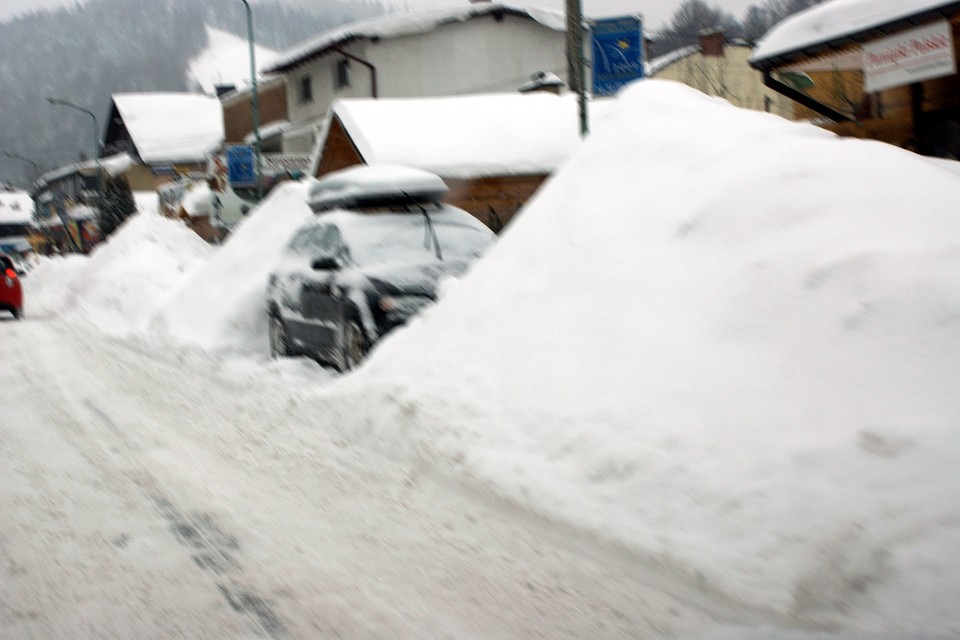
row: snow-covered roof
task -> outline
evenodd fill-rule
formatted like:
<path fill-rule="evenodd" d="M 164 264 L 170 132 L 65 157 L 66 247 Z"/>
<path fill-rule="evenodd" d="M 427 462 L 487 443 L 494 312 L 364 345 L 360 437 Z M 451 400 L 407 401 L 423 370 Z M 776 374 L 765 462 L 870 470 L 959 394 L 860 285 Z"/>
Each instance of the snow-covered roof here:
<path fill-rule="evenodd" d="M 336 101 L 331 110 L 341 122 L 366 163 L 410 166 L 448 177 L 471 177 L 499 175 L 541 174 L 552 173 L 580 144 L 577 98 L 575 94 L 556 95 L 545 93 L 517 94 L 513 93 L 431 98 L 365 99 L 347 99 Z M 590 114 L 598 115 L 605 111 L 606 102 L 601 100 L 590 103 Z"/>
<path fill-rule="evenodd" d="M 960 3 L 955 0 L 830 0 L 789 17 L 773 27 L 758 44 L 751 59 L 753 66 L 769 66 L 762 63 L 801 50 L 827 46 L 872 30 L 896 28 L 901 21 L 904 27 L 911 26 L 907 21 L 923 14 L 930 14 L 932 18 L 938 12 L 952 12 L 960 10 Z"/>
<path fill-rule="evenodd" d="M 217 98 L 195 93 L 129 93 L 112 95 L 113 101 L 141 158 L 145 163 L 192 162 L 206 160 L 224 141 L 224 129 L 221 104 Z"/>
<path fill-rule="evenodd" d="M 260 126 L 259 131 L 261 139 L 267 139 L 279 136 L 290 127 L 290 122 L 286 120 L 278 120 Z M 243 138 L 244 144 L 253 144 L 255 140 L 255 134 L 252 132 Z"/>
<path fill-rule="evenodd" d="M 462 22 L 485 15 L 499 13 L 508 13 L 529 18 L 553 30 L 560 31 L 565 30 L 565 20 L 562 13 L 548 9 L 527 8 L 504 3 L 469 4 L 465 2 L 461 5 L 437 7 L 429 9 L 400 13 L 359 21 L 327 31 L 314 38 L 307 40 L 280 54 L 270 65 L 261 67 L 264 72 L 275 72 L 284 70 L 340 44 L 357 38 L 376 39 L 386 39 L 429 32 L 444 24 Z"/>
<path fill-rule="evenodd" d="M 77 173 L 91 173 L 99 168 L 105 175 L 115 176 L 127 172 L 135 162 L 129 154 L 124 152 L 96 160 L 88 160 L 63 166 L 42 175 L 38 180 L 38 184 L 48 184 L 61 178 Z"/>
<path fill-rule="evenodd" d="M 650 60 L 645 70 L 647 77 L 651 77 L 668 66 L 676 62 L 701 51 L 701 46 L 698 44 L 679 48 Z"/>
<path fill-rule="evenodd" d="M 0 191 L 0 224 L 7 223 L 17 224 L 29 222 L 31 219 L 31 213 L 33 209 L 33 202 L 28 193 L 21 191 Z"/>

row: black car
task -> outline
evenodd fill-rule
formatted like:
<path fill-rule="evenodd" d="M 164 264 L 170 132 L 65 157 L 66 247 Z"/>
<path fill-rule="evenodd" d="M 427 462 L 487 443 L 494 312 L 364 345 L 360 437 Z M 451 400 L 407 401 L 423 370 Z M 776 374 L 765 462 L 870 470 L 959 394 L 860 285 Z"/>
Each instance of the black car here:
<path fill-rule="evenodd" d="M 455 207 L 427 201 L 414 192 L 400 189 L 404 193 L 377 193 L 375 198 L 355 199 L 356 191 L 350 191 L 351 203 L 339 197 L 333 201 L 320 196 L 312 202 L 333 203 L 336 208 L 322 212 L 293 234 L 268 282 L 267 303 L 271 355 L 276 356 L 307 355 L 346 371 L 358 364 L 376 341 L 436 300 L 438 282 L 448 276 L 459 276 L 493 243 L 494 233 L 468 213 Z M 363 207 L 354 211 L 338 208 L 344 204 Z"/>

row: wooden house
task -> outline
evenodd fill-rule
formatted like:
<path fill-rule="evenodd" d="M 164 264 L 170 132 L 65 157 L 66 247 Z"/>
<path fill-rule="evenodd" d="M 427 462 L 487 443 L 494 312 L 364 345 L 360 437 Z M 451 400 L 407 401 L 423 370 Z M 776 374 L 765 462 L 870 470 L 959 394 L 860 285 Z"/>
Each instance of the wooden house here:
<path fill-rule="evenodd" d="M 312 174 L 317 177 L 357 164 L 393 164 L 423 169 L 441 176 L 450 188 L 446 201 L 471 213 L 495 231 L 502 229 L 548 177 L 567 159 L 580 143 L 577 100 L 574 94 L 558 95 L 543 92 L 527 94 L 497 94 L 432 98 L 362 99 L 340 100 L 334 103 L 328 115 L 313 163 Z M 595 101 L 592 108 L 603 111 L 603 101 Z"/>
<path fill-rule="evenodd" d="M 792 16 L 771 29 L 755 50 L 750 64 L 763 74 L 765 84 L 795 101 L 798 117 L 816 122 L 841 135 L 877 139 L 933 156 L 960 158 L 960 80 L 957 75 L 958 37 L 960 33 L 960 2 L 953 0 L 904 0 L 875 5 L 862 0 L 841 2 L 832 0 Z"/>

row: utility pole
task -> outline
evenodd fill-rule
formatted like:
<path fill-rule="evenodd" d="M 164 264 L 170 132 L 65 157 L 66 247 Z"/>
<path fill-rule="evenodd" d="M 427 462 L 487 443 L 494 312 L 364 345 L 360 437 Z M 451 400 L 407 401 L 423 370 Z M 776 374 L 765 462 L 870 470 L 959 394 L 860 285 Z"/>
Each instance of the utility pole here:
<path fill-rule="evenodd" d="M 251 82 L 252 86 L 252 107 L 253 127 L 255 142 L 254 152 L 255 156 L 256 189 L 258 202 L 263 199 L 262 169 L 259 106 L 258 88 L 256 72 L 254 38 L 252 11 L 248 0 L 242 0 L 246 9 Z"/>
<path fill-rule="evenodd" d="M 583 28 L 582 5 L 581 0 L 566 0 L 566 52 L 568 75 L 570 87 L 578 96 L 578 107 L 581 137 L 588 133 L 588 121 L 585 82 L 583 42 Z"/>

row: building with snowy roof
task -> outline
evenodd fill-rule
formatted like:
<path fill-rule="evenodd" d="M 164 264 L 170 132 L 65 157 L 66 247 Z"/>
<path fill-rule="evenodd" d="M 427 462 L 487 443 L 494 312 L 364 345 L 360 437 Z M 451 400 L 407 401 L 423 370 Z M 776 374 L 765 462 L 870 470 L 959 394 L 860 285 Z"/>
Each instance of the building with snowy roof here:
<path fill-rule="evenodd" d="M 113 94 L 104 140 L 104 155 L 127 153 L 135 163 L 126 174 L 133 190 L 151 190 L 179 175 L 205 172 L 210 158 L 222 147 L 224 140 L 223 114 L 220 102 L 217 98 L 201 94 L 187 93 L 146 92 Z"/>
<path fill-rule="evenodd" d="M 789 17 L 770 30 L 757 46 L 749 63 L 763 74 L 765 84 L 796 102 L 798 117 L 813 120 L 842 135 L 871 138 L 910 148 L 927 155 L 960 158 L 960 84 L 957 79 L 958 36 L 960 32 L 960 3 L 955 0 L 831 0 Z"/>
<path fill-rule="evenodd" d="M 560 12 L 517 7 L 506 3 L 465 3 L 387 16 L 352 23 L 321 34 L 279 54 L 262 72 L 284 77 L 287 95 L 288 123 L 282 134 L 283 153 L 308 153 L 313 150 L 318 131 L 333 101 L 340 98 L 392 98 L 461 95 L 516 90 L 538 72 L 552 73 L 566 81 L 565 20 Z"/>
<path fill-rule="evenodd" d="M 450 188 L 445 201 L 468 211 L 496 231 L 502 228 L 550 175 L 558 169 L 581 143 L 577 95 L 569 93 L 563 95 L 541 92 L 421 98 L 369 99 L 343 99 L 335 102 L 322 132 L 312 172 L 317 177 L 357 164 L 379 164 L 402 165 L 425 170 L 441 176 Z M 592 121 L 603 118 L 611 101 L 593 100 L 588 107 Z"/>
<path fill-rule="evenodd" d="M 754 110 L 771 112 L 786 117 L 793 117 L 792 103 L 785 97 L 764 85 L 761 75 L 748 64 L 752 51 L 748 43 L 740 40 L 728 41 L 723 31 L 716 29 L 708 29 L 700 32 L 697 44 L 680 48 L 649 61 L 646 71 L 648 77 L 679 82 L 709 95 L 721 97 L 740 107 Z"/>

